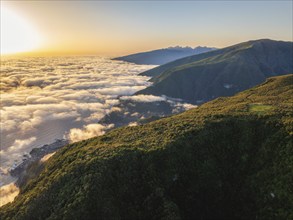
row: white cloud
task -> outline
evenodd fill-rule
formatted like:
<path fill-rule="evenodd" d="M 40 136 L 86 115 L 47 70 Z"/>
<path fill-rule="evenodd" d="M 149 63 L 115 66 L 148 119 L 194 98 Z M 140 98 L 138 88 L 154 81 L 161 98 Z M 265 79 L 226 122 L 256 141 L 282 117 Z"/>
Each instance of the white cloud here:
<path fill-rule="evenodd" d="M 113 107 L 112 109 L 111 107 L 111 112 L 121 112 L 123 110 L 121 108 L 117 107 Z"/>
<path fill-rule="evenodd" d="M 172 112 L 174 114 L 180 113 L 180 112 L 192 109 L 192 108 L 196 108 L 198 106 L 187 103 L 183 103 L 174 101 L 169 101 L 173 107 Z"/>
<path fill-rule="evenodd" d="M 165 101 L 167 100 L 166 97 L 157 96 L 151 95 L 136 95 L 132 96 L 123 96 L 119 98 L 122 100 L 131 100 L 137 102 L 152 102 Z"/>
<path fill-rule="evenodd" d="M 32 138 L 22 140 L 16 139 L 14 143 L 8 150 L 9 153 L 13 153 L 18 152 L 36 140 L 36 137 L 30 137 Z"/>
<path fill-rule="evenodd" d="M 1 162 L 0 169 L 7 169 L 7 166 L 12 166 L 15 160 L 21 161 L 24 151 L 28 152 L 34 147 L 39 147 L 48 141 L 53 142 L 55 138 L 60 138 L 69 133 L 74 140 L 81 139 L 102 133 L 109 128 L 96 125 L 101 118 L 106 114 L 115 109 L 113 106 L 118 104 L 119 100 L 118 96 L 125 95 L 131 95 L 137 91 L 150 85 L 149 78 L 137 74 L 153 67 L 153 66 L 131 64 L 117 61 L 112 61 L 106 58 L 92 57 L 52 57 L 43 59 L 35 58 L 25 58 L 17 59 L 9 58 L 1 59 L 1 107 L 0 111 L 1 147 L 1 160 L 5 158 L 5 163 Z M 32 137 L 38 137 L 36 140 L 30 139 Z M 9 155 L 8 150 L 14 153 Z"/>
<path fill-rule="evenodd" d="M 106 130 L 110 129 L 114 127 L 114 125 L 112 124 L 106 126 L 99 124 L 89 124 L 85 126 L 84 125 L 83 129 L 79 129 L 75 128 L 71 129 L 69 133 L 68 138 L 71 142 L 75 142 L 87 139 L 95 136 L 99 136 L 105 134 Z"/>
<path fill-rule="evenodd" d="M 41 87 L 43 84 L 44 86 L 48 83 L 46 83 L 46 79 L 42 78 L 39 78 L 35 79 L 26 79 L 25 82 L 24 80 L 22 84 L 27 87 L 36 86 Z"/>
<path fill-rule="evenodd" d="M 136 92 L 145 88 L 147 87 L 145 86 L 121 86 L 117 87 L 105 88 L 98 89 L 98 91 L 100 94 L 107 95 L 112 95 L 116 96 L 121 95 L 131 95 Z"/>
<path fill-rule="evenodd" d="M 19 188 L 13 183 L 0 187 L 0 207 L 8 203 L 13 201 L 16 196 L 17 196 L 19 192 Z"/>
<path fill-rule="evenodd" d="M 133 127 L 133 126 L 137 126 L 139 124 L 136 122 L 132 122 L 128 124 L 128 126 Z"/>
<path fill-rule="evenodd" d="M 16 159 L 19 158 L 21 158 L 23 154 L 29 150 L 31 145 L 36 141 L 36 137 L 29 137 L 31 138 L 23 139 L 16 139 L 12 145 L 8 148 L 4 149 L 1 149 L 0 153 L 1 161 L 1 165 L 0 170 L 4 171 L 16 163 Z"/>
<path fill-rule="evenodd" d="M 1 159 L 0 170 L 6 170 L 13 165 L 15 161 L 22 162 L 22 154 L 30 152 L 32 148 L 53 142 L 55 138 L 62 138 L 65 134 L 72 142 L 104 134 L 112 125 L 105 126 L 98 123 L 101 118 L 112 111 L 122 111 L 116 106 L 122 100 L 132 100 L 138 102 L 144 102 L 169 101 L 166 97 L 146 95 L 129 96 L 151 84 L 148 77 L 137 75 L 155 66 L 138 65 L 117 61 L 112 61 L 106 58 L 90 57 L 52 57 L 41 59 L 37 58 L 1 59 L 1 105 L 0 112 L 1 146 Z M 136 125 L 133 122 L 130 126 Z"/>

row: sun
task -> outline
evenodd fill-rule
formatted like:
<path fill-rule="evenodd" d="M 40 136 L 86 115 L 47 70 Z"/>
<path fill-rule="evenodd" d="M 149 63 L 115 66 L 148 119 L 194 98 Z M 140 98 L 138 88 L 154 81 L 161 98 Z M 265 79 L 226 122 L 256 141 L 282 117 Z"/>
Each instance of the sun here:
<path fill-rule="evenodd" d="M 1 55 L 8 54 L 12 54 L 22 52 L 28 52 L 33 50 L 39 47 L 40 43 L 40 36 L 36 29 L 23 17 L 11 10 L 6 7 L 1 7 Z"/>

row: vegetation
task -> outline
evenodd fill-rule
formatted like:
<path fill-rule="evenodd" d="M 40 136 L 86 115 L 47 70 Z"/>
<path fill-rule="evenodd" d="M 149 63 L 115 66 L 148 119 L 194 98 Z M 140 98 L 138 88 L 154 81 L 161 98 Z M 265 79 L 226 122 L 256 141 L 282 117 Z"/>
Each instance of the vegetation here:
<path fill-rule="evenodd" d="M 257 112 L 261 113 L 266 112 L 272 109 L 272 106 L 270 105 L 264 105 L 260 103 L 255 103 L 257 104 L 250 104 L 249 107 L 249 111 L 253 112 Z"/>
<path fill-rule="evenodd" d="M 160 219 L 293 219 L 293 194 L 292 190 L 293 170 L 293 149 L 292 145 L 293 125 L 293 75 L 271 78 L 261 85 L 229 98 L 219 98 L 187 112 L 139 126 L 118 128 L 104 135 L 66 146 L 49 159 L 44 169 L 37 178 L 30 181 L 12 203 L 6 205 L 0 209 L 0 219 L 7 219 Z M 254 105 L 261 102 L 261 106 Z M 262 114 L 258 114 L 261 108 Z"/>
<path fill-rule="evenodd" d="M 258 40 L 241 43 L 230 47 L 201 54 L 184 58 L 158 67 L 142 73 L 143 75 L 152 76 L 153 85 L 137 93 L 140 94 L 166 95 L 170 97 L 180 98 L 191 103 L 200 104 L 214 99 L 218 97 L 227 96 L 231 96 L 239 92 L 250 88 L 263 82 L 269 77 L 288 74 L 293 72 L 293 42 L 287 42 L 268 40 Z"/>

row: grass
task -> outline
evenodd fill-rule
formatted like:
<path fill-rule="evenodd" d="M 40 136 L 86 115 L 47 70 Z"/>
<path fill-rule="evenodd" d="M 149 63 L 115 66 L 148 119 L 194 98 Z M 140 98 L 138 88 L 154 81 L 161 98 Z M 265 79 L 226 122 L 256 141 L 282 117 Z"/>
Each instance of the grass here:
<path fill-rule="evenodd" d="M 0 208 L 0 219 L 22 219 L 26 220 L 41 219 L 137 219 L 143 220 L 154 219 L 257 219 L 261 220 L 286 219 L 293 219 L 292 170 L 293 158 L 292 131 L 293 75 L 269 78 L 266 83 L 228 98 L 220 98 L 180 114 L 158 120 L 139 126 L 118 128 L 104 135 L 79 142 L 63 147 L 46 162 L 43 170 L 36 178 L 29 181 L 21 190 L 14 202 Z"/>
<path fill-rule="evenodd" d="M 264 113 L 269 111 L 272 110 L 273 106 L 269 105 L 265 105 L 261 103 L 252 103 L 254 104 L 250 104 L 249 107 L 249 112 L 251 112 Z"/>

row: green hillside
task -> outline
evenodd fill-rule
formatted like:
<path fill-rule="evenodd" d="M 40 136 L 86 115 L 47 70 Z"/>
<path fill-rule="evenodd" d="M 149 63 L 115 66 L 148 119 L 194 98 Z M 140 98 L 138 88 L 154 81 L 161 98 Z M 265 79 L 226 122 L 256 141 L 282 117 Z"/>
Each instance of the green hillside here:
<path fill-rule="evenodd" d="M 291 73 L 293 70 L 293 42 L 287 42 L 268 40 L 257 40 L 239 44 L 219 50 L 214 51 L 181 59 L 161 66 L 145 72 L 142 75 L 152 76 L 153 85 L 137 93 L 140 94 L 166 95 L 170 97 L 179 98 L 192 103 L 199 104 L 216 98 L 222 96 L 231 96 L 239 92 L 264 82 L 266 78 Z"/>
<path fill-rule="evenodd" d="M 115 129 L 105 135 L 69 145 L 58 151 L 48 162 L 43 172 L 22 189 L 20 194 L 13 203 L 8 204 L 0 209 L 0 219 L 147 219 L 281 219 L 293 219 L 293 194 L 292 190 L 293 170 L 293 148 L 292 144 L 293 126 L 293 75 L 271 78 L 261 85 L 228 98 L 219 98 L 187 112 L 139 126 Z"/>

